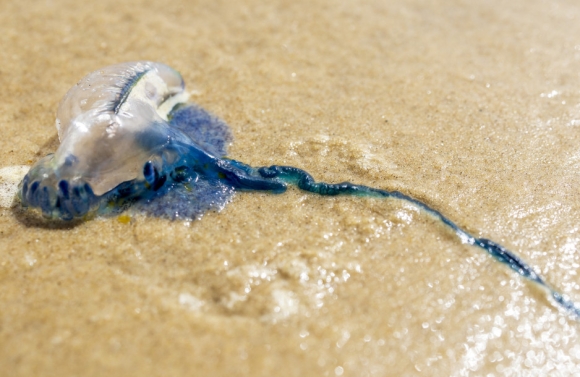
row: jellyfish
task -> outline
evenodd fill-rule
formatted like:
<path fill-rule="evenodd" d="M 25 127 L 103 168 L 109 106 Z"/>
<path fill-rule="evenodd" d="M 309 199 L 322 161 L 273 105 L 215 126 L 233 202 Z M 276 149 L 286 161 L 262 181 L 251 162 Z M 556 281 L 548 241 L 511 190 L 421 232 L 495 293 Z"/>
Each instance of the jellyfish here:
<path fill-rule="evenodd" d="M 130 208 L 151 215 L 175 219 L 193 219 L 211 209 L 222 209 L 236 191 L 262 191 L 281 194 L 291 185 L 307 192 L 324 196 L 346 195 L 382 199 L 396 199 L 410 203 L 447 226 L 462 242 L 483 250 L 521 276 L 543 288 L 560 308 L 580 320 L 580 307 L 553 287 L 519 256 L 492 240 L 475 237 L 435 209 L 407 194 L 347 182 L 339 183 L 316 182 L 308 172 L 296 167 L 275 165 L 266 167 L 254 167 L 226 157 L 228 144 L 232 138 L 228 126 L 218 118 L 189 101 L 183 79 L 177 71 L 162 63 L 139 61 L 112 65 L 90 73 L 67 92 L 58 107 L 56 123 L 60 145 L 56 152 L 41 159 L 33 166 L 20 183 L 18 194 L 22 206 L 39 209 L 45 217 L 59 220 L 87 219 L 94 215 L 118 214 Z"/>

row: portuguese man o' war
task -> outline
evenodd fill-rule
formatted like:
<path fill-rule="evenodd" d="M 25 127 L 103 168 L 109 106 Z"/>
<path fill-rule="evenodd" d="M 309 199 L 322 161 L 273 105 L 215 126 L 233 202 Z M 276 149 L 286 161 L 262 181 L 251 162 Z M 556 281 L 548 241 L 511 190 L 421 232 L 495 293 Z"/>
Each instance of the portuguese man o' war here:
<path fill-rule="evenodd" d="M 222 208 L 235 192 L 240 190 L 282 193 L 291 184 L 305 191 L 325 196 L 348 195 L 376 198 L 395 198 L 411 203 L 449 227 L 462 242 L 482 249 L 520 275 L 544 288 L 558 305 L 568 313 L 580 319 L 580 307 L 553 288 L 529 265 L 514 253 L 488 239 L 475 237 L 428 205 L 398 191 L 389 191 L 346 182 L 335 184 L 317 182 L 304 170 L 287 166 L 254 167 L 225 157 L 227 145 L 231 140 L 229 128 L 225 123 L 196 105 L 189 103 L 184 81 L 178 72 L 164 64 L 144 61 L 125 63 L 109 66 L 89 74 L 67 92 L 59 105 L 56 122 L 60 145 L 56 152 L 43 158 L 32 167 L 19 185 L 19 197 L 23 207 L 39 208 L 45 217 L 66 220 L 85 218 L 91 214 L 103 215 L 119 213 L 128 208 L 156 216 L 191 219 L 208 210 Z"/>

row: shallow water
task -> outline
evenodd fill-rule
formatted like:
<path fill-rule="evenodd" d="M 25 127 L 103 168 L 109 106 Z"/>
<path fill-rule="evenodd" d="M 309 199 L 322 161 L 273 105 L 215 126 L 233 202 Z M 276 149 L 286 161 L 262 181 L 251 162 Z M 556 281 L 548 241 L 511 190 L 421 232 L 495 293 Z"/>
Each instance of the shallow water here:
<path fill-rule="evenodd" d="M 5 135 L 0 140 L 0 168 L 29 164 L 56 148 L 54 113 L 63 93 L 86 73 L 108 64 L 137 59 L 160 60 L 180 70 L 194 95 L 192 99 L 225 120 L 235 133 L 229 156 L 254 165 L 285 164 L 302 167 L 326 182 L 349 181 L 408 193 L 433 206 L 476 235 L 502 243 L 526 259 L 554 285 L 580 302 L 578 235 L 579 194 L 580 54 L 578 7 L 574 2 L 522 1 L 481 3 L 425 1 L 261 2 L 173 2 L 170 6 L 145 1 L 101 2 L 81 8 L 65 1 L 36 4 L 3 2 L 1 9 L 0 123 Z M 353 198 L 323 198 L 293 190 L 281 196 L 241 193 L 221 213 L 209 213 L 197 222 L 174 222 L 144 217 L 101 219 L 62 226 L 42 221 L 16 209 L 0 209 L 0 375 L 211 375 L 464 375 L 571 374 L 580 371 L 578 323 L 558 312 L 539 290 L 475 248 L 459 244 L 445 227 L 403 202 Z"/>

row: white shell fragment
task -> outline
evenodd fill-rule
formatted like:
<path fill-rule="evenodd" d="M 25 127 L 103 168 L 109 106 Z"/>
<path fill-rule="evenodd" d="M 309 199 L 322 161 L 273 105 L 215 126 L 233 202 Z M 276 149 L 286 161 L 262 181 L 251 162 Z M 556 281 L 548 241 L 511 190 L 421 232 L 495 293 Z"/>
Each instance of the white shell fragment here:
<path fill-rule="evenodd" d="M 31 166 L 21 165 L 14 166 L 11 166 L 0 168 L 0 208 L 10 208 L 14 206 L 14 199 L 18 190 L 18 185 L 29 170 Z"/>

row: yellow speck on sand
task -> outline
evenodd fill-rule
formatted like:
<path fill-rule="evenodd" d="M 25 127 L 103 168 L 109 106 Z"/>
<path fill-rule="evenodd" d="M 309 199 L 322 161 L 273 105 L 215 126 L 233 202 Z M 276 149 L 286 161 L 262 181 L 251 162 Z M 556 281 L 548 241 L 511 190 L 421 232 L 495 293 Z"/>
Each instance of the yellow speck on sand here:
<path fill-rule="evenodd" d="M 123 224 L 127 224 L 131 222 L 131 218 L 130 216 L 125 214 L 122 214 L 117 217 L 117 219 L 118 221 Z"/>

